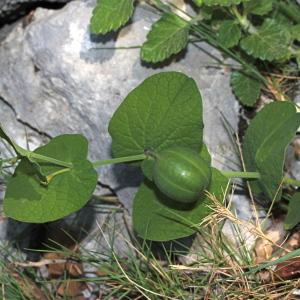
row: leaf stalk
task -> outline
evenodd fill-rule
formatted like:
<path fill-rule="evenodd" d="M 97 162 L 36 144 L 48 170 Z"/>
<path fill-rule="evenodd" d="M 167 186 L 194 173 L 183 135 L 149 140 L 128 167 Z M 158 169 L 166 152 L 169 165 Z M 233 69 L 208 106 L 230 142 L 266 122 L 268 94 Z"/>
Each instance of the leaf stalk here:
<path fill-rule="evenodd" d="M 119 163 L 130 162 L 143 160 L 147 157 L 146 156 L 145 154 L 138 154 L 140 155 L 135 155 L 123 157 L 116 158 L 105 160 L 98 160 L 93 162 L 93 166 L 96 168 L 102 166 L 102 165 L 113 164 Z"/>
<path fill-rule="evenodd" d="M 29 152 L 26 156 L 29 160 L 33 158 L 42 161 L 52 163 L 56 165 L 68 168 L 72 168 L 74 164 L 66 162 L 42 155 L 38 154 L 34 152 Z"/>

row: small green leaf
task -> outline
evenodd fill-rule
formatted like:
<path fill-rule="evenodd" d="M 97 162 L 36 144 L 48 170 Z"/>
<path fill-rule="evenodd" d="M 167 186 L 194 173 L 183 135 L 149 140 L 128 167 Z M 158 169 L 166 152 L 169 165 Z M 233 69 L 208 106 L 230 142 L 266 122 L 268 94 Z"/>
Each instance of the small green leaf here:
<path fill-rule="evenodd" d="M 245 2 L 249 0 L 203 0 L 203 4 L 207 5 L 208 6 L 218 5 L 221 6 L 230 6 L 240 4 L 241 2 Z"/>
<path fill-rule="evenodd" d="M 148 157 L 141 163 L 141 168 L 144 175 L 148 180 L 152 181 L 153 179 L 153 169 L 155 162 L 154 158 Z"/>
<path fill-rule="evenodd" d="M 179 72 L 166 72 L 154 75 L 148 78 L 129 94 L 113 115 L 109 125 L 109 132 L 112 137 L 112 149 L 114 157 L 119 157 L 140 154 L 149 149 L 158 152 L 174 145 L 179 146 L 186 146 L 198 152 L 202 145 L 203 130 L 202 109 L 202 99 L 196 84 L 194 80 Z"/>
<path fill-rule="evenodd" d="M 300 54 L 299 52 L 296 56 L 296 61 L 298 65 L 298 69 L 300 70 Z"/>
<path fill-rule="evenodd" d="M 294 228 L 299 222 L 300 224 L 300 193 L 298 192 L 296 192 L 289 201 L 288 210 L 287 214 L 285 219 L 284 226 L 286 230 L 290 230 Z"/>
<path fill-rule="evenodd" d="M 179 53 L 181 50 L 185 48 L 188 42 L 189 32 L 189 23 L 173 13 L 165 13 L 160 20 L 153 24 L 151 29 L 147 36 L 147 40 L 143 45 L 141 51 L 141 56 L 142 60 L 149 62 L 154 63 L 160 62 L 170 57 L 171 55 Z"/>
<path fill-rule="evenodd" d="M 246 14 L 250 13 L 253 14 L 262 16 L 272 11 L 273 7 L 274 0 L 250 0 L 252 1 L 245 2 L 244 5 L 244 9 Z"/>
<path fill-rule="evenodd" d="M 10 179 L 8 183 L 4 201 L 4 211 L 6 215 L 20 221 L 35 223 L 40 223 L 57 220 L 76 211 L 85 205 L 90 198 L 97 184 L 97 174 L 92 165 L 87 159 L 88 142 L 82 135 L 62 135 L 52 139 L 47 145 L 37 148 L 35 153 L 63 160 L 72 163 L 73 167 L 68 169 L 60 167 L 56 165 L 39 161 L 43 174 L 50 176 L 56 172 L 61 172 L 61 174 L 55 176 L 48 185 L 43 185 L 37 177 L 28 160 L 24 158 L 16 169 L 14 175 Z"/>
<path fill-rule="evenodd" d="M 115 31 L 121 27 L 122 25 L 126 24 L 130 17 L 132 16 L 134 7 L 133 5 L 134 1 L 132 0 L 98 0 L 96 6 L 93 11 L 90 26 L 91 33 L 96 34 L 105 34 L 111 31 Z"/>
<path fill-rule="evenodd" d="M 174 204 L 174 202 L 165 196 L 156 188 L 154 184 L 146 180 L 140 187 L 136 196 L 135 196 L 133 208 L 133 222 L 134 228 L 138 235 L 145 239 L 156 241 L 166 241 L 185 237 L 193 234 L 196 230 L 195 226 L 201 222 L 212 210 L 207 206 L 211 204 L 211 200 L 206 196 L 199 200 L 196 205 L 188 209 L 183 207 L 179 204 Z M 222 197 L 222 199 L 229 180 L 223 176 L 218 170 L 212 168 L 212 179 L 209 192 L 217 197 Z"/>
<path fill-rule="evenodd" d="M 254 106 L 260 95 L 261 87 L 261 83 L 252 77 L 247 75 L 246 74 L 241 72 L 236 71 L 231 74 L 231 83 L 234 93 L 241 103 L 247 106 Z"/>
<path fill-rule="evenodd" d="M 290 42 L 290 35 L 286 28 L 277 23 L 271 19 L 266 19 L 263 24 L 258 30 L 258 31 L 241 40 L 241 46 L 248 54 L 260 59 L 269 61 L 278 60 L 288 57 L 289 53 L 288 46 Z"/>
<path fill-rule="evenodd" d="M 241 37 L 241 32 L 240 28 L 235 22 L 230 20 L 225 20 L 227 21 L 222 22 L 218 32 L 218 42 L 227 48 L 230 48 L 237 45 L 238 44 Z"/>
<path fill-rule="evenodd" d="M 204 143 L 201 148 L 200 155 L 200 157 L 204 160 L 210 165 L 211 165 L 211 156 L 206 145 Z"/>
<path fill-rule="evenodd" d="M 281 198 L 281 189 L 280 185 L 283 178 L 283 166 L 286 148 L 294 136 L 300 124 L 300 114 L 296 113 L 295 105 L 289 102 L 274 102 L 265 106 L 256 116 L 251 122 L 245 134 L 243 145 L 243 153 L 246 169 L 248 171 L 260 172 L 261 179 L 252 181 L 250 185 L 253 193 L 257 196 L 268 201 L 277 200 Z"/>
<path fill-rule="evenodd" d="M 291 27 L 290 26 L 290 31 L 292 36 L 292 40 L 295 40 L 300 42 L 300 24 L 296 24 L 298 25 L 295 25 Z"/>

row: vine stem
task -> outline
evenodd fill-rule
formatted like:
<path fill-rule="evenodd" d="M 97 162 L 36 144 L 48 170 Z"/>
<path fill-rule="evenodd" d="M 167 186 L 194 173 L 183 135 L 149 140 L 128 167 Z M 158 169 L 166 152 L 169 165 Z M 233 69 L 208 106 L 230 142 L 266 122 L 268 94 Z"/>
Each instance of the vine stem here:
<path fill-rule="evenodd" d="M 7 159 L 0 160 L 3 164 L 4 163 L 15 164 L 19 159 L 19 157 L 15 156 L 16 157 L 12 157 Z"/>
<path fill-rule="evenodd" d="M 26 155 L 21 156 L 17 156 L 2 160 L 3 164 L 4 163 L 14 164 L 23 157 L 25 157 L 29 159 L 29 160 L 34 159 L 40 160 L 41 161 L 48 162 L 53 164 L 67 168 L 72 168 L 73 166 L 73 164 L 68 162 L 63 161 L 50 157 L 38 154 L 37 153 L 26 150 Z"/>
<path fill-rule="evenodd" d="M 144 154 L 138 154 L 140 155 L 135 155 L 123 157 L 116 158 L 105 160 L 99 160 L 95 161 L 92 163 L 95 168 L 103 165 L 112 164 L 127 162 L 137 161 L 144 160 L 147 156 Z"/>
<path fill-rule="evenodd" d="M 98 160 L 93 162 L 92 165 L 96 168 L 105 165 L 110 164 L 114 164 L 127 162 L 140 161 L 145 159 L 150 155 L 144 154 L 139 154 L 137 155 L 127 156 L 104 160 Z M 29 152 L 26 156 L 28 159 L 33 158 L 43 161 L 55 164 L 61 166 L 68 168 L 63 170 L 61 170 L 54 176 L 67 171 L 74 166 L 73 164 L 55 159 L 53 158 L 41 155 L 34 152 Z M 225 177 L 230 178 L 254 179 L 260 179 L 260 175 L 259 172 L 249 172 L 227 171 L 222 171 L 222 173 Z M 300 187 L 300 181 L 292 178 L 284 177 L 282 183 L 288 184 Z M 4 162 L 11 162 L 16 160 L 20 157 L 15 157 L 8 159 L 2 161 Z"/>
<path fill-rule="evenodd" d="M 257 172 L 246 172 L 228 171 L 222 171 L 222 173 L 225 177 L 230 178 L 235 178 L 252 179 L 258 179 L 260 178 L 260 174 Z"/>
<path fill-rule="evenodd" d="M 228 171 L 222 171 L 222 173 L 225 177 L 229 178 L 233 178 L 252 179 L 260 179 L 261 175 L 257 172 L 246 172 Z M 282 181 L 282 183 L 283 183 L 300 187 L 300 181 L 292 178 L 286 177 L 284 177 Z"/>
<path fill-rule="evenodd" d="M 144 160 L 147 156 L 146 154 L 138 154 L 140 155 L 135 155 L 123 157 L 121 157 L 105 160 L 99 160 L 95 161 L 92 163 L 95 168 L 103 165 L 120 163 L 136 161 Z M 56 165 L 68 168 L 68 169 L 73 167 L 73 164 L 59 160 L 46 156 L 38 154 L 34 152 L 29 152 L 26 156 L 29 160 L 33 158 L 38 160 L 47 162 L 52 163 Z M 20 159 L 20 157 L 15 157 L 5 160 L 2 161 L 4 162 L 11 162 Z"/>

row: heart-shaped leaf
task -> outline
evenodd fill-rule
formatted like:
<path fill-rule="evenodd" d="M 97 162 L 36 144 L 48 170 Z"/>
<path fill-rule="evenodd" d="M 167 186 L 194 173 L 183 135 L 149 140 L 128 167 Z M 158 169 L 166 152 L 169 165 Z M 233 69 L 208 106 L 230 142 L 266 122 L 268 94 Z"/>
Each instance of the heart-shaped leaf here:
<path fill-rule="evenodd" d="M 273 102 L 264 107 L 251 122 L 245 134 L 243 145 L 243 154 L 247 172 L 248 171 L 260 172 L 261 179 L 251 182 L 252 191 L 256 196 L 261 197 L 270 201 L 280 199 L 281 195 L 281 190 L 280 185 L 283 178 L 283 165 L 286 148 L 294 136 L 300 124 L 300 114 L 296 112 L 296 108 L 292 103 L 286 102 Z"/>
<path fill-rule="evenodd" d="M 134 7 L 133 5 L 134 1 L 132 0 L 98 0 L 96 6 L 93 11 L 93 14 L 91 20 L 90 29 L 93 34 L 105 34 L 111 31 L 114 31 L 118 29 L 123 25 L 126 24 L 129 19 L 133 13 Z"/>
<path fill-rule="evenodd" d="M 52 180 L 47 185 L 43 184 L 37 176 L 27 158 L 23 159 L 16 169 L 14 174 L 11 178 L 8 183 L 4 201 L 4 210 L 6 215 L 20 221 L 35 223 L 40 223 L 57 220 L 76 211 L 85 205 L 90 198 L 96 186 L 97 180 L 97 174 L 92 165 L 87 159 L 88 143 L 86 139 L 80 135 L 62 135 L 52 139 L 48 144 L 35 150 L 35 153 L 68 162 L 73 164 L 72 168 L 66 168 L 42 161 L 38 161 L 43 173 Z"/>
<path fill-rule="evenodd" d="M 196 84 L 194 80 L 183 74 L 178 72 L 166 72 L 154 75 L 148 78 L 129 94 L 113 115 L 109 125 L 109 132 L 112 137 L 112 146 L 113 156 L 118 157 L 141 154 L 150 149 L 158 152 L 172 146 L 185 146 L 199 152 L 202 145 L 203 130 L 202 109 L 202 99 Z"/>
<path fill-rule="evenodd" d="M 166 241 L 185 237 L 191 235 L 197 230 L 196 225 L 200 223 L 205 216 L 212 212 L 208 206 L 211 204 L 210 198 L 204 195 L 193 207 L 183 207 L 182 204 L 174 202 L 161 193 L 152 182 L 146 180 L 140 187 L 134 199 L 133 212 L 133 222 L 134 228 L 138 235 L 143 238 L 155 241 Z M 212 168 L 212 179 L 209 189 L 209 193 L 221 198 L 226 189 L 229 180 L 221 174 L 218 170 Z"/>

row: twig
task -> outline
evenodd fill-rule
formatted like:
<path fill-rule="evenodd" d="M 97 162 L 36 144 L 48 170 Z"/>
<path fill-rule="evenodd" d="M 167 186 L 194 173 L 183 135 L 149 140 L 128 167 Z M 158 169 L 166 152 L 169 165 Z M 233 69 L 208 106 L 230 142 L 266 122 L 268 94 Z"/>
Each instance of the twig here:
<path fill-rule="evenodd" d="M 26 263 L 22 262 L 14 262 L 13 265 L 23 267 L 41 267 L 47 265 L 56 264 L 60 264 L 67 263 L 67 260 L 65 259 L 43 259 L 43 260 L 36 262 L 30 262 Z"/>

